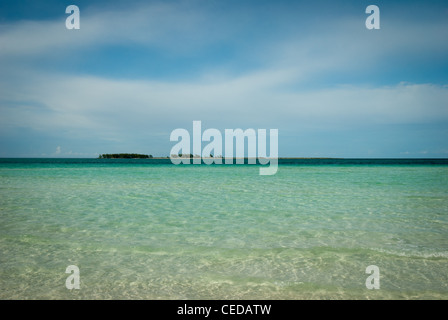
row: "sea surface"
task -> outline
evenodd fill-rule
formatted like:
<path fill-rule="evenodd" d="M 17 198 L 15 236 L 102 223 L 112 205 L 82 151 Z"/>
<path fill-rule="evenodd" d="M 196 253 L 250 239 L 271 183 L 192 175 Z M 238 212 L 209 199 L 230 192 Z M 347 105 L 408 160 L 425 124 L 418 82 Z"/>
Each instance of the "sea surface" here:
<path fill-rule="evenodd" d="M 139 159 L 0 159 L 0 299 L 328 299 L 448 299 L 448 159 L 281 159 L 277 175 L 259 176 L 258 165 L 172 165 L 169 160 Z M 80 289 L 67 289 L 66 281 L 71 275 L 65 269 L 72 265 L 79 267 Z M 379 271 L 378 289 L 368 289 L 365 282 L 373 283 L 365 269 L 373 264 Z"/>

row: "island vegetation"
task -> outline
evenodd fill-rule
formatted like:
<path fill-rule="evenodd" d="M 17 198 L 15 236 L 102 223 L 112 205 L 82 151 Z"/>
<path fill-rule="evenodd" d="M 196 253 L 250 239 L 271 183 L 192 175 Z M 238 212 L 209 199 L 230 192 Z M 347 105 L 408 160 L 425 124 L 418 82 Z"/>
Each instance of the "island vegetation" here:
<path fill-rule="evenodd" d="M 100 154 L 98 158 L 101 159 L 158 159 L 181 158 L 191 158 L 189 159 L 197 158 L 201 158 L 201 155 L 193 154 L 171 154 L 171 156 L 164 156 L 154 157 L 151 155 L 132 153 L 117 153 L 113 154 Z M 307 159 L 335 159 L 337 158 L 323 157 L 278 157 L 279 160 L 286 160 Z M 208 156 L 203 156 L 202 158 L 226 158 L 221 155 L 215 155 L 211 154 Z M 245 156 L 244 159 L 248 159 Z"/>
<path fill-rule="evenodd" d="M 201 158 L 201 156 L 196 154 L 197 155 L 189 154 L 171 154 L 171 158 Z M 213 157 L 213 155 L 210 155 L 210 157 Z"/>
<path fill-rule="evenodd" d="M 140 154 L 132 153 L 119 153 L 117 154 L 101 154 L 99 155 L 99 159 L 142 159 L 146 159 L 153 158 L 153 156 L 151 155 Z"/>

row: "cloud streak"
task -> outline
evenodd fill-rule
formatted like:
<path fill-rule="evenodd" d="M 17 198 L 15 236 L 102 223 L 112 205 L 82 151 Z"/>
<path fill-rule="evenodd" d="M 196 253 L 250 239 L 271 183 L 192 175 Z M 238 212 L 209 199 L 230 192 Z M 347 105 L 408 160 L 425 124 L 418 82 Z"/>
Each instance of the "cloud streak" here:
<path fill-rule="evenodd" d="M 206 82 L 168 83 L 151 81 L 115 80 L 93 77 L 59 77 L 47 78 L 45 82 L 38 83 L 31 81 L 28 86 L 23 87 L 22 100 L 36 102 L 40 107 L 23 105 L 19 108 L 13 107 L 3 117 L 4 125 L 24 125 L 36 128 L 55 128 L 62 127 L 86 130 L 98 130 L 124 126 L 140 127 L 148 131 L 147 124 L 165 123 L 168 129 L 185 120 L 202 119 L 220 123 L 215 126 L 228 126 L 233 124 L 237 114 L 239 124 L 247 123 L 253 126 L 256 122 L 265 125 L 274 120 L 278 123 L 287 123 L 292 120 L 296 123 L 331 123 L 345 126 L 362 121 L 371 124 L 380 124 L 427 123 L 433 121 L 448 121 L 448 109 L 445 104 L 448 99 L 448 86 L 402 83 L 395 86 L 373 87 L 342 86 L 337 88 L 328 88 L 302 92 L 285 92 L 278 86 L 291 76 L 289 71 L 282 72 L 275 70 L 210 83 Z M 14 97 L 5 92 L 3 96 L 12 101 Z"/>

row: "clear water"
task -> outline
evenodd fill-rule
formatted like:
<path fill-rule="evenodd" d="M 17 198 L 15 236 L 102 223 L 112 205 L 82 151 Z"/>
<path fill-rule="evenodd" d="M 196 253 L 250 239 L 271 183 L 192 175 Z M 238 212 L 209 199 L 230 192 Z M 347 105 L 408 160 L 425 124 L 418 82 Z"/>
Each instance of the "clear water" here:
<path fill-rule="evenodd" d="M 256 165 L 174 165 L 132 161 L 99 161 L 77 160 L 18 161 L 0 161 L 0 299 L 448 299 L 448 166 L 415 164 L 395 165 L 356 164 L 342 162 L 330 165 L 281 164 L 275 176 L 260 176 Z M 69 275 L 64 271 L 71 264 L 80 268 L 81 289 L 68 290 L 64 284 Z M 366 289 L 366 268 L 374 264 L 380 269 L 380 290 Z"/>

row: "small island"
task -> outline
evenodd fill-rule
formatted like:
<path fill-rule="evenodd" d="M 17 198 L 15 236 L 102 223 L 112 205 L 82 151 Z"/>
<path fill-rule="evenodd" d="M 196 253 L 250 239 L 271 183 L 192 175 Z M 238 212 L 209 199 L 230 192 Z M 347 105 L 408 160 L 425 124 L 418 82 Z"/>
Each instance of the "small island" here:
<path fill-rule="evenodd" d="M 117 154 L 100 154 L 98 158 L 101 159 L 146 159 L 153 158 L 153 156 L 151 155 L 140 154 L 132 153 L 121 153 Z"/>

